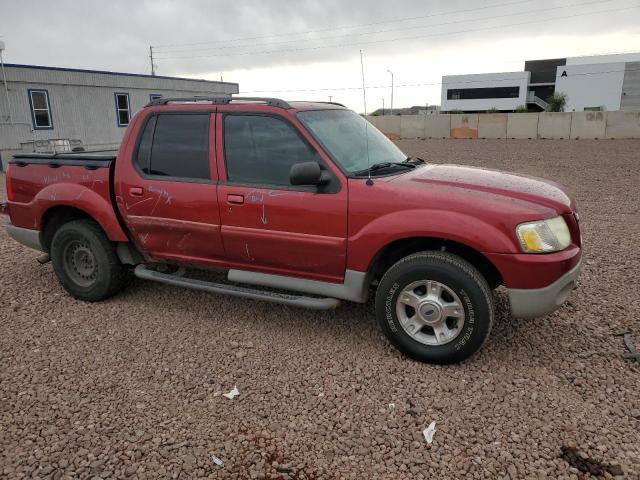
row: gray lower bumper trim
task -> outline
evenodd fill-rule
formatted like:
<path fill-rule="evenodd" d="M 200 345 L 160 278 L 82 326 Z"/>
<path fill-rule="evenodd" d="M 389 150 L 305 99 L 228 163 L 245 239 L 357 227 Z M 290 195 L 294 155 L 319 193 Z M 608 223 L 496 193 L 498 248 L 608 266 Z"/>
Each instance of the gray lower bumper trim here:
<path fill-rule="evenodd" d="M 340 284 L 285 276 L 240 270 L 232 269 L 228 271 L 228 279 L 233 282 L 264 286 L 336 298 L 361 303 L 366 303 L 368 295 L 368 285 L 366 281 L 367 273 L 350 270 L 346 270 L 344 283 Z"/>
<path fill-rule="evenodd" d="M 28 229 L 8 224 L 6 226 L 6 230 L 9 236 L 19 243 L 36 250 L 45 252 L 45 250 L 42 245 L 40 235 L 41 232 L 37 230 Z"/>
<path fill-rule="evenodd" d="M 556 281 L 546 287 L 538 289 L 508 289 L 508 293 L 511 305 L 511 312 L 513 317 L 522 318 L 532 318 L 544 316 L 558 309 L 568 298 L 571 292 L 575 288 L 582 264 L 578 263 L 574 268 L 565 274 Z"/>

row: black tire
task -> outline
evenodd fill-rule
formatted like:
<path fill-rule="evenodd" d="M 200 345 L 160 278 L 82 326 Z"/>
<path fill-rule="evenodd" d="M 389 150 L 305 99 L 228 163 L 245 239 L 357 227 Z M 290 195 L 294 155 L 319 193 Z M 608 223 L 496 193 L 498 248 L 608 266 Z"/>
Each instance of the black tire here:
<path fill-rule="evenodd" d="M 61 226 L 54 234 L 51 245 L 50 253 L 55 273 L 65 290 L 77 299 L 90 302 L 100 301 L 113 295 L 122 289 L 126 282 L 127 276 L 127 269 L 120 261 L 117 255 L 115 246 L 106 236 L 100 227 L 93 220 L 73 220 Z"/>
<path fill-rule="evenodd" d="M 406 257 L 394 264 L 385 274 L 381 280 L 376 293 L 376 315 L 381 328 L 389 339 L 401 352 L 418 361 L 441 364 L 457 363 L 469 357 L 481 348 L 489 335 L 494 317 L 494 304 L 492 294 L 488 283 L 476 268 L 462 258 L 446 252 L 420 252 Z M 411 289 L 411 285 L 422 280 L 430 280 L 440 283 L 457 295 L 464 310 L 463 320 L 458 328 L 458 319 L 447 318 L 441 321 L 454 321 L 453 329 L 458 329 L 458 333 L 451 335 L 453 339 L 442 345 L 428 345 L 412 337 L 402 325 L 398 317 L 397 309 L 407 308 L 401 303 L 398 307 L 398 297 L 405 288 Z M 431 332 L 427 324 L 419 332 L 418 336 Z M 432 309 L 426 309 L 426 313 L 432 313 Z M 458 315 L 463 315 L 457 310 Z"/>

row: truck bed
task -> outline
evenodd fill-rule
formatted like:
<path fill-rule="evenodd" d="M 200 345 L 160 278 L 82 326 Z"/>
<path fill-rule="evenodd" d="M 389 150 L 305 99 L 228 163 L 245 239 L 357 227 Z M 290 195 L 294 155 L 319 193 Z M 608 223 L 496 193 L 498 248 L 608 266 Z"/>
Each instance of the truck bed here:
<path fill-rule="evenodd" d="M 8 211 L 13 226 L 42 231 L 42 224 L 46 217 L 45 213 L 58 206 L 71 206 L 92 215 L 108 232 L 110 224 L 118 225 L 113 206 L 110 182 L 112 167 L 115 163 L 116 153 L 102 151 L 49 154 L 43 153 L 15 154 L 10 162 L 7 175 L 8 183 Z"/>

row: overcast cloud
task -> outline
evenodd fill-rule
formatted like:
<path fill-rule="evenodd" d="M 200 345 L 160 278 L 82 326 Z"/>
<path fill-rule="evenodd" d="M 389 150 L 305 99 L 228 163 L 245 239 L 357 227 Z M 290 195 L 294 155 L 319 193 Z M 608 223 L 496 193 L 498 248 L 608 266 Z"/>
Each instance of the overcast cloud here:
<path fill-rule="evenodd" d="M 41 1 L 0 1 L 0 37 L 6 43 L 5 62 L 149 73 L 149 45 L 154 45 L 158 75 L 189 76 L 239 82 L 241 92 L 270 92 L 289 99 L 334 99 L 362 111 L 362 92 L 354 89 L 361 85 L 359 51 L 364 50 L 367 86 L 382 87 L 391 83 L 387 68 L 394 71 L 396 83 L 395 107 L 439 102 L 439 81 L 443 74 L 522 70 L 524 59 L 555 57 L 640 50 L 640 2 L 631 0 L 586 0 L 550 1 L 486 0 L 482 2 L 405 0 L 387 1 L 362 0 L 180 1 Z M 390 88 L 367 88 L 369 111 L 381 106 L 382 96 L 389 102 Z M 316 32 L 288 36 L 292 32 Z M 375 25 L 337 28 L 365 24 Z"/>

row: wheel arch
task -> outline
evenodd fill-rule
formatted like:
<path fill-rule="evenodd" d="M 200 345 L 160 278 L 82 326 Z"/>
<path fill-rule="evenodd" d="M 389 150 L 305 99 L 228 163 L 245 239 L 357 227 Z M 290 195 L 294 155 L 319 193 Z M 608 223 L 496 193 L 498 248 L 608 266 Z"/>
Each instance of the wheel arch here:
<path fill-rule="evenodd" d="M 50 251 L 51 243 L 56 232 L 61 226 L 71 221 L 84 219 L 94 221 L 102 230 L 108 236 L 103 226 L 89 213 L 77 207 L 68 205 L 55 205 L 46 210 L 43 214 L 41 220 L 41 242 L 48 253 Z"/>
<path fill-rule="evenodd" d="M 422 251 L 445 251 L 457 255 L 470 263 L 479 270 L 492 289 L 502 284 L 503 280 L 499 270 L 487 257 L 477 250 L 463 243 L 440 237 L 408 237 L 395 240 L 382 247 L 373 257 L 368 268 L 369 278 L 373 281 L 379 280 L 386 271 L 400 259 L 412 254 Z"/>

